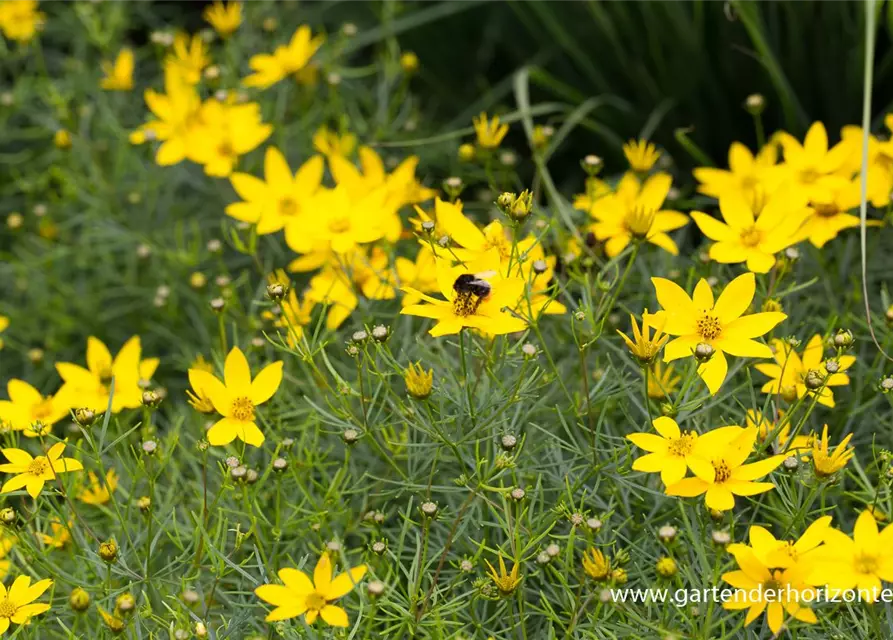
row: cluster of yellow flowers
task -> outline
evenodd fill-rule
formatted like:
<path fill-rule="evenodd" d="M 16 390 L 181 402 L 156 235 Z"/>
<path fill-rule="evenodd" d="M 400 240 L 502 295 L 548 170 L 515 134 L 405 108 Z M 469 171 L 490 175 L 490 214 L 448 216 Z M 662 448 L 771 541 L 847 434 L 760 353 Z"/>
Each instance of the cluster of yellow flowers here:
<path fill-rule="evenodd" d="M 831 527 L 832 516 L 824 516 L 812 523 L 797 541 L 778 540 L 763 526 L 750 526 L 748 545 L 738 543 L 729 545 L 728 550 L 735 558 L 739 569 L 725 573 L 721 578 L 737 590 L 723 605 L 727 609 L 748 609 L 744 624 L 749 625 L 765 611 L 768 624 L 773 634 L 779 634 L 787 617 L 808 623 L 818 622 L 811 605 L 824 601 L 851 602 L 857 595 L 861 602 L 873 603 L 880 597 L 883 581 L 893 581 L 893 525 L 889 525 L 879 532 L 876 518 L 869 509 L 858 516 L 852 537 Z M 821 593 L 815 587 L 825 587 Z"/>

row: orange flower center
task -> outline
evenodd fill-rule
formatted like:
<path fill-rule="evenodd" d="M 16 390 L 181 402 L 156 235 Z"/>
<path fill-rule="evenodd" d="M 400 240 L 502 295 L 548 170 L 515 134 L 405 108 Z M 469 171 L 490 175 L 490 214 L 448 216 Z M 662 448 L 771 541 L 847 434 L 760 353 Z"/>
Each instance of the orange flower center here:
<path fill-rule="evenodd" d="M 878 557 L 864 552 L 855 556 L 854 563 L 855 568 L 858 573 L 867 574 L 873 574 L 877 573 L 878 565 Z"/>
<path fill-rule="evenodd" d="M 244 421 L 254 421 L 255 409 L 254 403 L 247 397 L 242 396 L 233 400 L 231 408 L 231 416 L 237 420 Z"/>
<path fill-rule="evenodd" d="M 12 602 L 10 602 L 8 598 L 4 598 L 0 603 L 0 618 L 11 618 L 16 612 L 18 608 L 17 605 Z"/>
<path fill-rule="evenodd" d="M 327 601 L 325 597 L 319 593 L 314 591 L 307 595 L 306 598 L 305 603 L 309 610 L 319 611 L 327 605 Z"/>
<path fill-rule="evenodd" d="M 762 236 L 762 232 L 754 226 L 742 231 L 740 236 L 740 240 L 743 245 L 747 247 L 756 247 L 761 242 Z"/>
<path fill-rule="evenodd" d="M 824 217 L 833 217 L 839 213 L 839 209 L 835 203 L 814 203 L 812 206 L 817 215 Z"/>
<path fill-rule="evenodd" d="M 710 313 L 704 312 L 702 316 L 697 320 L 696 324 L 698 334 L 705 340 L 713 340 L 719 337 L 722 332 L 722 327 L 720 321 Z"/>
<path fill-rule="evenodd" d="M 48 461 L 44 456 L 40 456 L 33 459 L 29 464 L 27 468 L 27 473 L 37 476 L 41 476 L 51 468 Z"/>
<path fill-rule="evenodd" d="M 298 214 L 298 206 L 296 201 L 292 198 L 287 197 L 283 198 L 279 201 L 279 211 L 280 215 L 288 217 Z"/>
<path fill-rule="evenodd" d="M 714 483 L 718 484 L 726 481 L 731 478 L 732 471 L 728 464 L 722 459 L 712 460 L 712 464 L 715 470 L 715 476 Z"/>
<path fill-rule="evenodd" d="M 232 145 L 229 141 L 223 141 L 217 148 L 217 153 L 221 156 L 232 159 L 236 157 L 235 151 Z"/>
<path fill-rule="evenodd" d="M 670 440 L 667 451 L 672 455 L 677 456 L 684 457 L 688 455 L 692 452 L 695 442 L 696 437 L 694 433 L 690 431 L 682 433 L 680 437 Z"/>

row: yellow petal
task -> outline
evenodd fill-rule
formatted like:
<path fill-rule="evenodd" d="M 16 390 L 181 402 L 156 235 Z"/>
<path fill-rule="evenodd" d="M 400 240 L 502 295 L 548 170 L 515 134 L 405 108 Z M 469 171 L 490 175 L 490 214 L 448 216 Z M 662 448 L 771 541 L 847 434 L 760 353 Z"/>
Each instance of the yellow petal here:
<path fill-rule="evenodd" d="M 255 405 L 259 405 L 270 399 L 276 392 L 281 384 L 283 373 L 283 361 L 277 361 L 264 368 L 251 383 L 251 392 L 250 396 L 252 401 Z"/>

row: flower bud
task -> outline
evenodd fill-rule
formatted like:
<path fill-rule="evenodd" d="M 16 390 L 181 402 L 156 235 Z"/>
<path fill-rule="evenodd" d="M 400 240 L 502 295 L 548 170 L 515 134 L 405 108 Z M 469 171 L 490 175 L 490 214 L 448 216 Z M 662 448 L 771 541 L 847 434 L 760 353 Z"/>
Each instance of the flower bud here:
<path fill-rule="evenodd" d="M 108 563 L 112 563 L 116 561 L 119 549 L 115 539 L 110 539 L 99 544 L 99 554 L 102 559 L 103 560 Z"/>
<path fill-rule="evenodd" d="M 342 439 L 344 443 L 348 445 L 352 445 L 356 443 L 359 438 L 359 432 L 354 429 L 346 429 L 342 434 Z"/>
<path fill-rule="evenodd" d="M 810 369 L 807 373 L 804 380 L 804 384 L 806 388 L 813 391 L 821 388 L 825 383 L 825 377 L 818 369 Z"/>
<path fill-rule="evenodd" d="M 502 436 L 500 443 L 502 448 L 506 451 L 512 451 L 516 446 L 518 441 L 516 436 L 511 434 L 506 434 Z"/>
<path fill-rule="evenodd" d="M 833 338 L 833 346 L 839 349 L 846 349 L 850 347 L 854 344 L 854 337 L 851 331 L 844 329 L 840 329 Z"/>
<path fill-rule="evenodd" d="M 678 568 L 674 559 L 669 557 L 661 557 L 656 564 L 656 570 L 659 575 L 666 578 L 673 577 L 677 572 Z"/>
<path fill-rule="evenodd" d="M 267 286 L 266 290 L 268 298 L 274 301 L 281 301 L 286 296 L 288 289 L 286 285 L 275 281 Z"/>
<path fill-rule="evenodd" d="M 80 426 L 85 428 L 90 426 L 95 422 L 96 414 L 91 410 L 87 408 L 79 408 L 74 410 L 74 418 L 76 423 Z"/>
<path fill-rule="evenodd" d="M 143 392 L 141 396 L 141 404 L 146 407 L 153 409 L 158 407 L 161 402 L 161 398 L 157 392 L 150 390 Z"/>
<path fill-rule="evenodd" d="M 465 162 L 469 162 L 473 160 L 475 156 L 475 147 L 471 144 L 466 143 L 461 145 L 458 149 L 458 156 L 461 161 Z"/>
<path fill-rule="evenodd" d="M 747 96 L 745 103 L 745 108 L 751 115 L 756 116 L 760 115 L 763 111 L 765 109 L 766 103 L 764 96 L 758 93 L 754 93 Z"/>
<path fill-rule="evenodd" d="M 130 613 L 134 610 L 136 602 L 132 594 L 128 593 L 122 593 L 115 599 L 116 610 L 122 613 Z"/>
<path fill-rule="evenodd" d="M 429 518 L 433 518 L 437 515 L 438 509 L 438 505 L 434 502 L 430 501 L 426 501 L 421 504 L 420 509 L 423 515 Z"/>
<path fill-rule="evenodd" d="M 91 601 L 89 593 L 80 587 L 76 587 L 71 592 L 69 598 L 69 604 L 72 609 L 77 612 L 81 612 L 85 611 L 89 608 Z"/>
<path fill-rule="evenodd" d="M 221 297 L 217 297 L 212 299 L 209 303 L 211 310 L 216 313 L 220 313 L 224 310 L 226 305 L 226 301 Z"/>
<path fill-rule="evenodd" d="M 374 340 L 381 343 L 387 341 L 390 335 L 390 328 L 384 325 L 377 325 L 372 328 L 371 334 Z"/>
<path fill-rule="evenodd" d="M 658 536 L 661 541 L 665 543 L 672 542 L 676 538 L 677 534 L 677 529 L 670 525 L 663 525 L 658 531 Z"/>
<path fill-rule="evenodd" d="M 0 510 L 0 524 L 6 526 L 10 526 L 14 524 L 17 518 L 17 513 L 14 508 L 10 507 L 6 507 Z"/>
<path fill-rule="evenodd" d="M 716 350 L 709 343 L 698 343 L 694 350 L 694 356 L 699 362 L 703 363 L 709 361 L 713 356 Z"/>

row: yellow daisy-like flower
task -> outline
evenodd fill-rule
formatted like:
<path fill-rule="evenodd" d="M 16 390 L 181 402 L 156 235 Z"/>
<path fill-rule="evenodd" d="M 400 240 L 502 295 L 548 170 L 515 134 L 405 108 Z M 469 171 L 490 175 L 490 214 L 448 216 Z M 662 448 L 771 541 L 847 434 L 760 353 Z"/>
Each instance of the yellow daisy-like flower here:
<path fill-rule="evenodd" d="M 847 590 L 856 588 L 860 590 L 860 596 L 872 603 L 880 594 L 882 586 L 881 581 L 893 582 L 893 525 L 889 525 L 879 532 L 876 518 L 869 510 L 865 510 L 858 517 L 854 527 L 852 538 L 835 529 L 829 529 L 826 534 L 824 551 L 821 562 L 816 563 L 809 577 L 810 582 L 814 584 L 826 584 L 832 589 Z"/>
<path fill-rule="evenodd" d="M 7 557 L 11 549 L 14 547 L 16 540 L 15 536 L 3 530 L 0 534 L 0 581 L 7 576 L 11 567 L 11 562 Z"/>
<path fill-rule="evenodd" d="M 630 314 L 633 335 L 632 339 L 618 329 L 617 332 L 623 339 L 631 353 L 644 365 L 648 365 L 652 363 L 670 337 L 663 334 L 659 325 L 654 328 L 655 332 L 652 337 L 647 308 L 643 315 L 642 328 L 641 332 L 634 316 Z"/>
<path fill-rule="evenodd" d="M 647 386 L 647 393 L 650 398 L 657 400 L 667 398 L 669 394 L 675 392 L 681 380 L 681 376 L 675 374 L 675 369 L 673 365 L 664 366 L 660 360 L 655 360 L 651 367 L 648 377 Z"/>
<path fill-rule="evenodd" d="M 750 205 L 743 195 L 733 192 L 720 196 L 719 205 L 724 223 L 702 212 L 694 211 L 690 214 L 704 235 L 715 241 L 708 250 L 711 260 L 726 264 L 746 262 L 748 270 L 757 273 L 766 273 L 776 264 L 775 254 L 799 242 L 801 235 L 798 230 L 813 211 L 806 206 L 806 199 L 793 196 L 786 189 L 766 198 L 758 196 L 751 199 Z"/>
<path fill-rule="evenodd" d="M 0 400 L 0 423 L 8 425 L 12 430 L 23 431 L 25 435 L 30 437 L 36 435 L 32 425 L 39 424 L 49 428 L 67 415 L 71 406 L 69 401 L 61 397 L 58 393 L 54 396 L 44 396 L 35 388 L 23 380 L 11 379 L 7 384 L 7 392 L 10 400 Z"/>
<path fill-rule="evenodd" d="M 499 571 L 497 571 L 489 561 L 485 559 L 489 572 L 489 576 L 501 595 L 506 596 L 514 592 L 520 584 L 522 578 L 519 577 L 520 563 L 514 562 L 511 572 L 507 571 L 506 565 L 501 553 L 498 556 Z"/>
<path fill-rule="evenodd" d="M 40 533 L 39 536 L 42 543 L 47 546 L 57 549 L 64 548 L 71 539 L 71 530 L 74 522 L 70 520 L 65 524 L 57 520 L 50 521 L 50 533 Z"/>
<path fill-rule="evenodd" d="M 65 383 L 56 395 L 80 407 L 88 408 L 97 413 L 103 412 L 108 408 L 112 378 L 115 382 L 111 408 L 112 413 L 117 413 L 124 409 L 141 407 L 142 388 L 139 381 L 151 379 L 159 363 L 158 358 L 141 359 L 141 344 L 139 336 L 135 336 L 128 340 L 113 359 L 106 345 L 96 337 L 88 336 L 86 358 L 87 368 L 71 363 L 57 363 L 56 368 Z"/>
<path fill-rule="evenodd" d="M 242 81 L 245 86 L 265 89 L 270 87 L 292 74 L 297 74 L 303 70 L 316 52 L 326 40 L 322 35 L 312 36 L 310 26 L 302 25 L 297 30 L 288 44 L 277 47 L 273 54 L 257 54 L 248 61 L 253 73 Z"/>
<path fill-rule="evenodd" d="M 695 455 L 709 463 L 705 465 L 697 464 L 691 469 L 697 476 L 683 479 L 665 489 L 668 496 L 692 497 L 704 494 L 707 507 L 721 512 L 734 508 L 735 496 L 751 496 L 771 490 L 776 486 L 770 482 L 755 482 L 778 467 L 787 456 L 777 455 L 752 463 L 744 464 L 752 450 L 758 431 L 753 428 L 736 430 L 732 427 L 722 427 L 699 437 L 696 447 Z"/>
<path fill-rule="evenodd" d="M 255 224 L 257 235 L 274 233 L 293 223 L 302 227 L 307 224 L 307 205 L 320 188 L 324 169 L 323 156 L 313 156 L 293 174 L 283 153 L 274 147 L 267 147 L 264 164 L 264 181 L 246 173 L 234 173 L 229 177 L 233 187 L 243 201 L 227 205 L 226 214 L 238 220 Z"/>
<path fill-rule="evenodd" d="M 430 396 L 433 385 L 433 369 L 429 369 L 426 373 L 420 362 L 412 363 L 404 370 L 404 381 L 409 395 L 418 399 L 424 399 Z"/>
<path fill-rule="evenodd" d="M 661 154 L 653 143 L 640 139 L 638 140 L 631 140 L 623 146 L 623 151 L 631 169 L 635 172 L 645 174 L 652 168 L 659 158 Z"/>
<path fill-rule="evenodd" d="M 367 565 L 359 565 L 333 578 L 332 564 L 328 553 L 323 553 L 314 570 L 313 579 L 297 569 L 285 568 L 279 570 L 278 575 L 284 584 L 265 584 L 255 588 L 255 594 L 261 599 L 277 607 L 266 616 L 266 622 L 272 622 L 293 618 L 303 615 L 307 624 L 313 624 L 319 616 L 329 625 L 337 627 L 347 627 L 349 622 L 346 610 L 330 603 L 350 593 L 367 572 Z"/>
<path fill-rule="evenodd" d="M 592 209 L 596 202 L 603 197 L 613 193 L 612 187 L 606 182 L 597 177 L 591 176 L 586 179 L 585 186 L 585 193 L 575 195 L 573 203 L 573 207 L 578 210 L 583 211 L 592 216 Z"/>
<path fill-rule="evenodd" d="M 589 547 L 583 554 L 582 561 L 582 565 L 585 573 L 592 579 L 598 581 L 606 580 L 611 574 L 610 562 L 602 551 L 593 547 Z"/>
<path fill-rule="evenodd" d="M 682 480 L 690 467 L 694 471 L 699 464 L 703 475 L 710 475 L 709 462 L 696 456 L 696 446 L 699 435 L 694 431 L 682 432 L 675 420 L 664 415 L 653 420 L 652 424 L 659 435 L 648 433 L 637 433 L 626 435 L 627 439 L 649 453 L 636 459 L 631 466 L 633 470 L 649 473 L 659 472 L 665 485 L 670 486 Z M 722 436 L 732 437 L 740 433 L 740 428 L 734 426 L 732 431 L 714 432 L 711 438 Z"/>
<path fill-rule="evenodd" d="M 667 344 L 664 350 L 664 363 L 687 357 L 692 357 L 699 344 L 706 344 L 712 349 L 712 356 L 697 369 L 712 395 L 718 391 L 727 375 L 728 365 L 725 354 L 741 357 L 768 358 L 774 356 L 768 346 L 753 340 L 770 331 L 787 316 L 780 312 L 766 312 L 744 315 L 755 295 L 755 277 L 753 273 L 746 273 L 732 280 L 716 300 L 707 281 L 700 279 L 691 298 L 681 287 L 669 280 L 656 277 L 651 278 L 663 311 L 657 313 L 664 315 L 663 332 L 678 337 Z"/>
<path fill-rule="evenodd" d="M 429 246 L 424 245 L 420 248 L 415 261 L 402 257 L 397 257 L 394 264 L 398 281 L 403 286 L 407 286 L 423 293 L 434 293 L 438 291 L 436 258 Z M 403 295 L 401 303 L 405 306 L 419 303 L 422 299 L 412 294 Z"/>
<path fill-rule="evenodd" d="M 339 155 L 345 157 L 351 155 L 357 144 L 357 136 L 348 132 L 340 135 L 325 126 L 321 126 L 314 134 L 312 140 L 314 149 L 325 156 Z"/>
<path fill-rule="evenodd" d="M 502 309 L 516 305 L 523 293 L 525 284 L 521 278 L 497 279 L 498 274 L 492 271 L 474 274 L 469 272 L 466 266 L 450 267 L 445 260 L 439 260 L 437 266 L 438 285 L 445 300 L 435 298 L 409 287 L 401 288 L 406 293 L 418 297 L 428 304 L 416 304 L 405 306 L 401 309 L 401 314 L 418 316 L 438 320 L 437 324 L 428 333 L 435 337 L 458 333 L 466 327 L 480 330 L 491 335 L 498 335 L 525 330 L 527 323 Z"/>
<path fill-rule="evenodd" d="M 797 541 L 778 540 L 769 530 L 760 526 L 751 526 L 749 530 L 749 538 L 751 547 L 758 559 L 768 567 L 788 569 L 804 562 L 811 562 L 816 558 L 823 543 L 832 520 L 832 516 L 824 516 L 812 523 Z M 733 544 L 727 548 L 731 552 L 747 545 Z"/>
<path fill-rule="evenodd" d="M 105 76 L 100 83 L 101 88 L 108 91 L 130 91 L 133 87 L 134 59 L 134 55 L 132 50 L 128 48 L 123 48 L 118 54 L 114 62 L 102 61 L 101 67 Z"/>
<path fill-rule="evenodd" d="M 745 198 L 748 203 L 752 203 L 754 196 L 758 193 L 762 195 L 773 193 L 782 178 L 777 165 L 778 155 L 778 146 L 773 143 L 764 146 L 756 156 L 741 142 L 733 142 L 728 153 L 728 170 L 706 167 L 693 169 L 693 176 L 700 182 L 697 192 L 719 199 L 729 194 L 737 194 Z"/>
<path fill-rule="evenodd" d="M 605 251 L 609 258 L 616 256 L 633 241 L 646 241 L 659 246 L 673 255 L 678 255 L 678 248 L 667 232 L 681 228 L 689 222 L 689 217 L 677 211 L 661 209 L 672 185 L 672 178 L 666 173 L 655 174 L 641 183 L 635 175 L 627 172 L 618 184 L 614 193 L 600 198 L 589 207 L 589 215 L 597 220 L 589 227 L 598 240 L 606 241 Z"/>
<path fill-rule="evenodd" d="M 494 149 L 498 147 L 509 131 L 509 125 L 506 123 L 501 123 L 498 116 L 494 116 L 490 120 L 485 112 L 481 112 L 478 116 L 473 118 L 473 125 L 477 138 L 477 144 L 484 149 Z"/>
<path fill-rule="evenodd" d="M 49 449 L 46 456 L 33 457 L 24 450 L 13 448 L 3 448 L 2 452 L 9 462 L 0 466 L 0 472 L 17 474 L 12 478 L 6 481 L 0 489 L 0 493 L 8 493 L 25 487 L 29 495 L 36 499 L 43 489 L 46 482 L 56 479 L 57 474 L 75 471 L 84 469 L 81 462 L 75 459 L 60 457 L 65 447 L 65 442 L 58 442 Z"/>
<path fill-rule="evenodd" d="M 737 589 L 730 599 L 723 602 L 723 608 L 731 610 L 749 609 L 744 622 L 747 626 L 765 612 L 768 625 L 773 634 L 778 635 L 782 632 L 782 627 L 786 614 L 797 620 L 811 624 L 817 623 L 817 619 L 813 611 L 800 603 L 809 600 L 803 594 L 812 591 L 806 581 L 807 569 L 800 564 L 784 569 L 772 569 L 760 561 L 753 549 L 745 545 L 733 545 L 728 548 L 738 563 L 740 569 L 722 574 L 722 579 Z M 813 600 L 816 594 L 812 592 Z"/>
<path fill-rule="evenodd" d="M 242 23 L 242 2 L 231 1 L 225 4 L 218 0 L 204 9 L 203 15 L 204 19 L 210 24 L 221 37 L 226 38 L 230 36 L 239 28 Z"/>
<path fill-rule="evenodd" d="M 784 171 L 789 182 L 811 202 L 827 202 L 832 199 L 834 191 L 849 180 L 851 173 L 846 164 L 851 153 L 849 145 L 841 143 L 829 149 L 827 133 L 823 123 L 815 122 L 810 128 L 802 144 L 790 134 L 784 133 L 777 137 L 783 149 L 784 155 Z"/>
<path fill-rule="evenodd" d="M 227 356 L 224 368 L 224 381 L 209 373 L 191 369 L 189 373 L 194 389 L 199 390 L 209 399 L 218 413 L 224 417 L 211 427 L 207 434 L 210 445 L 225 446 L 237 438 L 252 446 L 260 447 L 266 438 L 255 422 L 256 408 L 270 399 L 276 392 L 281 384 L 283 364 L 280 360 L 267 366 L 252 380 L 250 368 L 246 357 L 238 347 L 234 347 Z"/>
<path fill-rule="evenodd" d="M 241 104 L 228 104 L 215 100 L 208 100 L 202 105 L 198 118 L 200 124 L 189 131 L 187 157 L 194 162 L 203 165 L 207 176 L 228 177 L 233 172 L 240 156 L 247 154 L 265 141 L 272 134 L 273 126 L 263 123 L 259 104 L 252 102 Z"/>
<path fill-rule="evenodd" d="M 6 38 L 23 43 L 29 42 L 42 27 L 45 21 L 45 14 L 37 10 L 38 4 L 37 0 L 6 0 L 0 3 L 0 30 Z"/>
<path fill-rule="evenodd" d="M 763 442 L 775 432 L 774 443 L 774 450 L 778 452 L 795 453 L 809 450 L 812 445 L 812 438 L 807 435 L 798 435 L 790 440 L 791 422 L 782 420 L 783 424 L 779 429 L 777 424 L 759 411 L 748 409 L 746 413 L 746 426 L 756 428 L 759 442 Z M 779 415 L 783 418 L 784 412 L 779 410 Z"/>
<path fill-rule="evenodd" d="M 852 212 L 859 204 L 861 200 L 861 189 L 859 177 L 852 180 L 840 181 L 827 188 L 827 193 L 822 198 L 814 197 L 811 203 L 810 215 L 806 218 L 798 234 L 798 239 L 806 239 L 817 248 L 822 248 L 829 241 L 835 238 L 843 230 L 860 226 L 860 217 Z M 868 226 L 881 226 L 883 221 L 875 220 L 866 220 Z"/>
<path fill-rule="evenodd" d="M 19 625 L 27 625 L 32 617 L 44 613 L 51 608 L 50 604 L 33 602 L 54 584 L 52 579 L 39 580 L 32 585 L 30 576 L 21 575 L 16 578 L 8 590 L 0 583 L 0 634 L 5 633 L 8 629 L 11 623 Z"/>
<path fill-rule="evenodd" d="M 158 93 L 151 89 L 145 90 L 144 99 L 154 118 L 129 135 L 132 144 L 141 144 L 151 139 L 161 141 L 155 156 L 156 163 L 160 166 L 171 166 L 186 159 L 193 133 L 201 122 L 200 114 L 201 100 L 194 86 L 186 82 L 174 67 L 167 67 L 165 71 L 165 93 Z"/>
<path fill-rule="evenodd" d="M 831 387 L 846 385 L 850 382 L 849 376 L 844 372 L 854 364 L 856 356 L 842 355 L 837 360 L 838 369 L 832 374 L 828 372 L 823 356 L 824 350 L 822 335 L 815 334 L 809 341 L 800 356 L 789 343 L 777 339 L 772 341 L 774 364 L 757 364 L 754 368 L 770 378 L 761 389 L 763 393 L 781 395 L 783 399 L 790 402 L 803 397 L 808 393 L 819 394 L 818 403 L 830 407 L 836 406 Z M 809 389 L 805 383 L 811 371 L 825 382 L 820 389 Z"/>
<path fill-rule="evenodd" d="M 94 505 L 100 505 L 105 504 L 110 501 L 111 495 L 116 489 L 118 485 L 118 477 L 115 469 L 109 469 L 106 474 L 104 483 L 92 472 L 88 472 L 88 482 L 87 486 L 82 487 L 78 494 L 78 499 L 87 504 Z"/>
<path fill-rule="evenodd" d="M 171 53 L 166 57 L 164 62 L 166 71 L 169 69 L 175 72 L 188 84 L 195 85 L 199 83 L 202 77 L 202 71 L 211 62 L 207 54 L 207 46 L 200 34 L 195 34 L 191 37 L 186 33 L 179 32 L 175 36 L 171 49 Z"/>
<path fill-rule="evenodd" d="M 833 452 L 829 452 L 828 424 L 824 424 L 821 438 L 812 436 L 812 460 L 815 473 L 819 478 L 827 478 L 844 468 L 854 454 L 853 447 L 847 447 L 854 434 L 849 434 L 834 448 Z"/>

